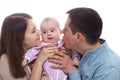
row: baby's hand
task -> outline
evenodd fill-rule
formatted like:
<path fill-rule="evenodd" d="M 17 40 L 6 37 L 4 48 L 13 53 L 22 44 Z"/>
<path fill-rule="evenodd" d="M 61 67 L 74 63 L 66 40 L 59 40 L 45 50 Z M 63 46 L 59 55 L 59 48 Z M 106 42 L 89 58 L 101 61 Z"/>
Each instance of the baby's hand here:
<path fill-rule="evenodd" d="M 27 65 L 28 61 L 25 57 L 22 62 L 22 66 L 23 66 Z"/>
<path fill-rule="evenodd" d="M 74 57 L 73 60 L 73 65 L 78 66 L 80 62 L 78 58 L 79 57 Z"/>

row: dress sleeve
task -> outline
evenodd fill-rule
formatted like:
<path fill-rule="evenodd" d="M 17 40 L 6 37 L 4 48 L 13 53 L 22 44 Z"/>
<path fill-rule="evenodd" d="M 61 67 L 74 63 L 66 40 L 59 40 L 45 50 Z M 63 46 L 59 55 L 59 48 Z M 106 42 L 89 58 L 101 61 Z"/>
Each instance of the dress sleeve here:
<path fill-rule="evenodd" d="M 37 56 L 39 52 L 39 50 L 35 48 L 32 48 L 28 50 L 27 51 L 25 54 L 25 58 L 28 59 L 28 63 L 32 62 L 35 58 L 36 59 Z"/>
<path fill-rule="evenodd" d="M 78 56 L 79 53 L 76 52 L 78 51 L 73 50 L 71 51 L 72 55 L 72 58 L 77 57 L 79 58 L 79 54 Z"/>

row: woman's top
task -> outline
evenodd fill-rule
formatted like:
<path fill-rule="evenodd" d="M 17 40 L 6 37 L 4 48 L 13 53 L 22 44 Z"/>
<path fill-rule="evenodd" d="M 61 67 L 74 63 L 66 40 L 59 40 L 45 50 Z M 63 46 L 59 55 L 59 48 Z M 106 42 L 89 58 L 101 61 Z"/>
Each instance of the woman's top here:
<path fill-rule="evenodd" d="M 23 78 L 14 79 L 11 74 L 10 71 L 8 61 L 7 55 L 5 54 L 3 54 L 0 58 L 0 80 L 29 80 L 30 72 L 30 70 L 28 66 L 25 67 L 25 70 L 27 74 L 28 75 Z"/>

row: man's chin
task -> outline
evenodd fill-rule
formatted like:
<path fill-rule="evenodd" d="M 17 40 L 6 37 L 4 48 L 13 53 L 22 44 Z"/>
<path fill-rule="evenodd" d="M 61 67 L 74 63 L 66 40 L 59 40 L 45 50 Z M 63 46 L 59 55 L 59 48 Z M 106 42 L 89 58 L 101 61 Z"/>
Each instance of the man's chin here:
<path fill-rule="evenodd" d="M 69 48 L 65 43 L 63 46 L 68 49 L 69 49 Z"/>

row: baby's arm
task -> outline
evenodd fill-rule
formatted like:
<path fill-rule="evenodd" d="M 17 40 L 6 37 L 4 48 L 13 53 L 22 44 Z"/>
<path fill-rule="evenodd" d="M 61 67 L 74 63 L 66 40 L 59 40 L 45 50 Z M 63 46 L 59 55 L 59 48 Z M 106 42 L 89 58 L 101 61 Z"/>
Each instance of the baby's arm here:
<path fill-rule="evenodd" d="M 80 59 L 78 53 L 76 51 L 72 50 L 72 51 L 71 55 L 72 53 L 73 64 L 76 66 L 78 66 L 80 62 Z"/>
<path fill-rule="evenodd" d="M 51 80 L 49 76 L 42 76 L 41 80 Z"/>
<path fill-rule="evenodd" d="M 28 63 L 32 62 L 36 57 L 39 52 L 39 50 L 34 48 L 32 48 L 28 50 L 25 54 L 22 64 L 24 66 Z"/>
<path fill-rule="evenodd" d="M 80 62 L 78 57 L 77 56 L 73 58 L 73 64 L 76 66 L 78 66 Z"/>
<path fill-rule="evenodd" d="M 23 66 L 27 65 L 28 61 L 28 59 L 24 57 L 23 61 L 22 62 L 22 66 Z"/>

